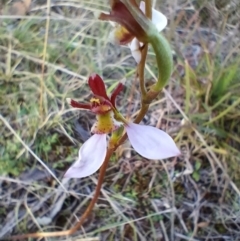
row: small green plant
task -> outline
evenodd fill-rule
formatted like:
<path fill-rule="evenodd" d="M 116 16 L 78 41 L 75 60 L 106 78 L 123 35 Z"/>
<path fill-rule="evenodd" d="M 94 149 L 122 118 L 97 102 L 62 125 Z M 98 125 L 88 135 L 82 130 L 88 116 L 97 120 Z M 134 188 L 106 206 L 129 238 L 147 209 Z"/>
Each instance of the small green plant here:
<path fill-rule="evenodd" d="M 0 149 L 1 154 L 0 163 L 0 176 L 10 174 L 14 176 L 18 176 L 21 172 L 25 170 L 27 162 L 28 162 L 28 156 L 25 152 L 24 154 L 24 150 L 19 142 L 15 140 L 8 139 L 6 140 L 1 140 L 1 144 L 2 146 Z"/>
<path fill-rule="evenodd" d="M 238 87 L 239 89 L 240 72 L 239 65 L 240 65 L 239 61 L 236 61 L 236 62 L 225 67 L 217 66 L 216 65 L 216 70 L 213 77 L 212 86 L 210 94 L 211 98 L 211 102 L 214 104 L 215 103 L 227 95 L 231 95 L 231 98 L 235 95 L 237 94 L 235 88 Z"/>
<path fill-rule="evenodd" d="M 192 176 L 195 181 L 199 181 L 201 176 L 200 175 L 200 171 L 199 173 L 201 166 L 202 165 L 200 160 L 196 160 L 196 162 L 194 164 L 194 172 L 193 170 Z"/>

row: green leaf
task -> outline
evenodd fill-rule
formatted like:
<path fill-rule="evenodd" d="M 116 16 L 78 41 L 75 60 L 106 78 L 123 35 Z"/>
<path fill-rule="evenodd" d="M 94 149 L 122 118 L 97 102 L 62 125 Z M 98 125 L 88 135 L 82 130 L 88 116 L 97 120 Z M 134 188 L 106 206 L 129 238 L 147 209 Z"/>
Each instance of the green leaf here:
<path fill-rule="evenodd" d="M 212 93 L 213 97 L 218 98 L 222 97 L 225 93 L 226 94 L 231 84 L 235 81 L 239 74 L 238 69 L 238 63 L 235 63 L 235 64 L 223 69 L 220 73 L 218 77 L 215 79 L 213 81 Z"/>
<path fill-rule="evenodd" d="M 195 181 L 199 181 L 200 179 L 200 174 L 196 171 L 194 171 L 192 175 L 192 177 Z"/>

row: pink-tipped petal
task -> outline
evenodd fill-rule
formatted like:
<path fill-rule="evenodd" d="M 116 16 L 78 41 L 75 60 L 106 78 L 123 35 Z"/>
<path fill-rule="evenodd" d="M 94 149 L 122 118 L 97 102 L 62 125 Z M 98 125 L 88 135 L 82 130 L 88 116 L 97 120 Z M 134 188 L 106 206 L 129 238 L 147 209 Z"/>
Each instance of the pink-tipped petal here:
<path fill-rule="evenodd" d="M 154 127 L 150 126 L 139 125 L 137 124 L 131 123 L 125 126 L 128 136 L 129 139 L 134 149 L 141 155 L 146 158 L 151 159 L 163 159 L 171 157 L 177 156 L 181 153 L 180 152 L 172 138 L 165 132 Z"/>
<path fill-rule="evenodd" d="M 95 134 L 89 138 L 81 147 L 79 151 L 79 155 L 78 159 L 67 171 L 64 176 L 66 178 L 81 178 L 89 176 L 96 172 L 101 166 L 103 164 L 106 154 L 107 147 L 106 134 Z"/>
<path fill-rule="evenodd" d="M 129 47 L 131 51 L 131 53 L 136 62 L 139 64 L 141 60 L 140 42 L 136 39 L 138 38 L 134 38 L 129 45 Z"/>
<path fill-rule="evenodd" d="M 167 19 L 165 15 L 158 11 L 152 8 L 152 21 L 153 23 L 156 27 L 159 33 L 160 32 L 167 26 Z M 145 2 L 143 1 L 140 2 L 140 7 L 141 11 L 145 14 Z"/>

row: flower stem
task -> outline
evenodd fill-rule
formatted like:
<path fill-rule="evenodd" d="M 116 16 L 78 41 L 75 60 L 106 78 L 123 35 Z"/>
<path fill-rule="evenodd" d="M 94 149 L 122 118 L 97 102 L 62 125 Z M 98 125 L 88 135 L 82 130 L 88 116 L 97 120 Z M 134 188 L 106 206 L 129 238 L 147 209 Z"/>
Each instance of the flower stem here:
<path fill-rule="evenodd" d="M 157 93 L 159 93 L 167 83 L 171 75 L 173 67 L 173 63 L 172 52 L 170 46 L 168 42 L 163 35 L 159 33 L 154 25 L 151 21 L 152 10 L 151 5 L 151 0 L 145 0 L 146 12 L 147 19 L 142 17 L 134 5 L 132 5 L 131 1 L 126 0 L 122 0 L 135 19 L 140 25 L 147 34 L 147 42 L 151 44 L 153 48 L 156 55 L 157 64 L 158 68 L 158 82 L 151 87 L 151 92 L 156 92 L 156 94 L 151 93 L 151 96 L 156 96 Z M 140 75 L 140 84 L 142 91 L 144 97 L 145 93 Z M 150 102 L 151 97 L 149 97 L 148 102 Z M 139 71 L 141 74 L 141 69 Z M 144 51 L 141 52 L 144 54 Z M 145 60 L 140 60 L 144 61 L 145 64 Z"/>
<path fill-rule="evenodd" d="M 148 49 L 148 44 L 146 43 L 141 51 L 141 60 L 138 66 L 138 72 L 140 87 L 141 93 L 142 103 L 146 100 L 147 96 L 147 90 L 146 90 L 144 74 L 146 60 Z M 145 3 L 145 13 L 147 18 L 151 19 L 152 17 L 152 13 L 151 0 L 146 0 Z"/>
<path fill-rule="evenodd" d="M 152 17 L 152 7 L 151 0 L 145 0 L 145 13 L 146 17 L 150 19 L 151 21 Z"/>
<path fill-rule="evenodd" d="M 141 95 L 142 100 L 145 100 L 147 96 L 147 92 L 145 84 L 144 72 L 146 59 L 147 54 L 148 50 L 148 44 L 145 44 L 142 50 L 141 51 L 141 60 L 138 66 L 138 74 L 140 87 Z"/>

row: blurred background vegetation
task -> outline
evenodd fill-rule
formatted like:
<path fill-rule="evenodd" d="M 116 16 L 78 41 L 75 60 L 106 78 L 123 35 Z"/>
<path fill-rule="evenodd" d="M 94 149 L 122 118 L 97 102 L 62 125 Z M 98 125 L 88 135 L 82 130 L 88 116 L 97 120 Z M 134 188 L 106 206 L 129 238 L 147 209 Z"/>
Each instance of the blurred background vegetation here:
<path fill-rule="evenodd" d="M 75 236 L 85 240 L 240 240 L 240 187 L 240 57 L 240 4 L 238 0 L 174 0 L 170 1 L 153 0 L 153 6 L 167 16 L 169 23 L 164 34 L 171 44 L 174 57 L 174 71 L 167 87 L 152 106 L 143 123 L 156 126 L 168 132 L 175 140 L 182 152 L 182 156 L 174 159 L 162 161 L 149 161 L 137 155 L 131 148 L 127 142 L 118 149 L 109 166 L 98 204 L 82 229 Z M 15 233 L 21 233 L 40 230 L 57 230 L 70 228 L 86 208 L 89 200 L 92 196 L 97 180 L 97 174 L 85 179 L 64 181 L 65 191 L 52 176 L 50 170 L 61 180 L 63 174 L 75 159 L 80 146 L 90 135 L 90 129 L 95 117 L 91 113 L 72 109 L 66 104 L 66 98 L 71 97 L 82 102 L 90 98 L 86 80 L 91 73 L 96 72 L 104 78 L 109 91 L 121 80 L 126 80 L 126 88 L 118 100 L 119 111 L 128 117 L 133 119 L 140 105 L 138 84 L 135 78 L 135 63 L 127 47 L 112 45 L 107 39 L 112 27 L 109 23 L 101 22 L 96 18 L 96 12 L 109 10 L 108 0 L 76 0 L 25 0 L 23 1 L 0 1 L 0 158 L 0 237 Z M 146 69 L 146 83 L 152 83 L 156 77 L 156 66 L 153 52 L 150 48 Z M 41 162 L 45 163 L 49 169 L 42 166 Z"/>

